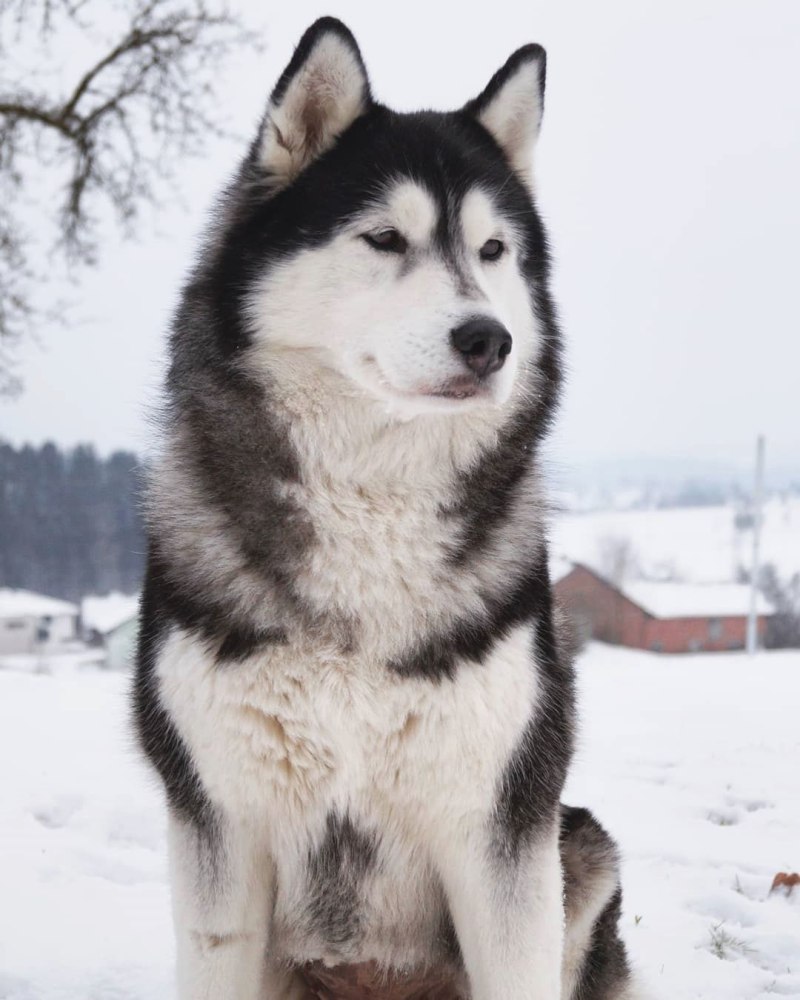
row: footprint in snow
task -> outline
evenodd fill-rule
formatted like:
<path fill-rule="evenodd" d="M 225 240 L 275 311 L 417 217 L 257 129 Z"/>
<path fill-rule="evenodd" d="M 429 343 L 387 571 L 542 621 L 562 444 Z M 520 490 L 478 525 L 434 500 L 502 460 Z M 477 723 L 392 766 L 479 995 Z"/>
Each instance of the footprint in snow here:
<path fill-rule="evenodd" d="M 736 826 L 740 821 L 740 814 L 738 809 L 730 807 L 724 807 L 710 811 L 707 815 L 708 821 L 720 827 Z"/>
<path fill-rule="evenodd" d="M 52 801 L 33 808 L 32 815 L 39 824 L 49 829 L 59 829 L 67 826 L 75 815 L 80 809 L 83 803 L 82 799 L 76 796 L 61 796 Z"/>
<path fill-rule="evenodd" d="M 734 796 L 728 796 L 726 800 L 729 807 L 745 809 L 743 810 L 748 813 L 754 813 L 775 808 L 774 804 L 768 801 L 760 799 L 739 798 Z"/>

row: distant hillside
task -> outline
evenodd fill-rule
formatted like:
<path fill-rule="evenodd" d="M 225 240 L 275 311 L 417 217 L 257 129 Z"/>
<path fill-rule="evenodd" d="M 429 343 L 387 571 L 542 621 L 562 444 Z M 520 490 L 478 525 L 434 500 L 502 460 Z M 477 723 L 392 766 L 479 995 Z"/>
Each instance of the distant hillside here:
<path fill-rule="evenodd" d="M 119 451 L 104 459 L 97 456 L 92 446 L 79 446 L 66 453 L 50 442 L 39 448 L 27 446 L 16 448 L 0 442 L 0 585 L 27 589 L 76 601 L 86 594 L 104 594 L 113 591 L 132 593 L 139 589 L 144 565 L 145 541 L 139 505 L 140 465 L 136 454 Z"/>
<path fill-rule="evenodd" d="M 617 509 L 683 508 L 745 503 L 752 493 L 754 469 L 746 465 L 652 456 L 565 462 L 554 459 L 549 468 L 550 480 L 560 507 L 565 510 L 580 511 L 599 511 Z M 800 496 L 800 470 L 796 461 L 790 464 L 777 461 L 768 454 L 765 476 L 766 493 Z"/>
<path fill-rule="evenodd" d="M 725 505 L 643 510 L 634 509 L 563 514 L 556 518 L 552 534 L 551 549 L 554 557 L 586 564 L 611 579 L 670 579 L 697 582 L 721 582 L 743 579 L 751 566 L 752 544 L 751 519 L 740 505 L 730 503 Z M 800 571 L 800 496 L 790 495 L 782 497 L 771 497 L 764 506 L 760 563 L 773 565 L 779 577 L 787 581 Z"/>

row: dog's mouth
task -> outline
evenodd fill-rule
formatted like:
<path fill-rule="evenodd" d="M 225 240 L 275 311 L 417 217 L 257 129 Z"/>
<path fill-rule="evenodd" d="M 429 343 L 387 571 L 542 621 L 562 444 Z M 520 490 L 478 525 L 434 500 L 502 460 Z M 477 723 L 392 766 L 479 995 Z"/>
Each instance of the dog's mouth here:
<path fill-rule="evenodd" d="M 438 387 L 422 394 L 445 399 L 461 400 L 489 394 L 486 383 L 472 376 L 458 376 Z"/>
<path fill-rule="evenodd" d="M 473 400 L 492 401 L 492 393 L 486 379 L 481 379 L 470 374 L 460 374 L 439 383 L 421 383 L 412 390 L 397 387 L 388 379 L 373 355 L 366 355 L 362 360 L 365 369 L 381 389 L 391 396 L 405 401 L 438 400 L 457 403 L 461 401 Z"/>

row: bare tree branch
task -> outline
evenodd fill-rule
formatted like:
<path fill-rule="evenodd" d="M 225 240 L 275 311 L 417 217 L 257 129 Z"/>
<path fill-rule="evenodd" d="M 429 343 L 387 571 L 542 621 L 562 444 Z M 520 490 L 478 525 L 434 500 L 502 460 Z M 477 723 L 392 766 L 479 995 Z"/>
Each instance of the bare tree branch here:
<path fill-rule="evenodd" d="M 210 110 L 215 104 L 205 100 L 220 62 L 236 47 L 256 45 L 254 37 L 224 7 L 207 5 L 206 0 L 122 0 L 127 19 L 120 33 L 61 96 L 35 90 L 17 80 L 0 80 L 0 394 L 13 386 L 9 368 L 16 343 L 33 330 L 41 312 L 30 291 L 34 283 L 40 288 L 44 270 L 27 235 L 17 203 L 42 166 L 58 176 L 62 195 L 56 210 L 58 225 L 51 249 L 68 264 L 90 264 L 95 260 L 103 205 L 109 205 L 126 234 L 131 232 L 141 206 L 153 202 L 159 184 L 174 177 L 174 165 L 184 156 L 200 152 L 209 136 L 222 134 L 223 128 Z M 64 25 L 83 34 L 94 10 L 107 7 L 102 0 L 0 0 L 0 66 L 9 47 L 9 25 L 14 31 L 33 30 L 44 47 Z"/>

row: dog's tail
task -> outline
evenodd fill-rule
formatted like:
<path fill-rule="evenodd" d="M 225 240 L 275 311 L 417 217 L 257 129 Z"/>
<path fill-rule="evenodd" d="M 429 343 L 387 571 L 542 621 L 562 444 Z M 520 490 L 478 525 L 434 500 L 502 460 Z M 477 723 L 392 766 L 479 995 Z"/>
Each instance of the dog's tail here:
<path fill-rule="evenodd" d="M 587 809 L 562 806 L 560 847 L 564 878 L 566 926 L 562 978 L 562 1000 L 643 1000 L 632 975 L 625 948 L 619 932 L 622 895 L 619 872 L 619 855 L 615 842 Z"/>

